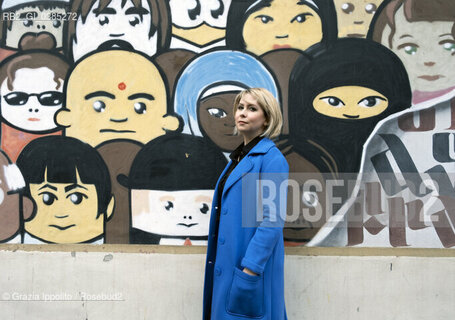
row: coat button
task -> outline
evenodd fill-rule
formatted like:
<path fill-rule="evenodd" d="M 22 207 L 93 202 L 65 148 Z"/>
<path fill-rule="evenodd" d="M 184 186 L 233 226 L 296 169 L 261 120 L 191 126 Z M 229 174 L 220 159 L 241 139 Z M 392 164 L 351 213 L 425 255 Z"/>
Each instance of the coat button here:
<path fill-rule="evenodd" d="M 213 261 L 209 260 L 208 263 L 209 265 L 213 264 Z"/>
<path fill-rule="evenodd" d="M 216 267 L 215 270 L 215 274 L 218 276 L 222 275 L 221 274 L 221 269 L 218 267 Z"/>
<path fill-rule="evenodd" d="M 217 206 L 215 206 L 215 210 L 218 210 L 220 208 Z"/>
<path fill-rule="evenodd" d="M 222 246 L 225 242 L 225 241 L 224 237 L 221 237 L 220 235 L 219 240 L 219 242 Z"/>

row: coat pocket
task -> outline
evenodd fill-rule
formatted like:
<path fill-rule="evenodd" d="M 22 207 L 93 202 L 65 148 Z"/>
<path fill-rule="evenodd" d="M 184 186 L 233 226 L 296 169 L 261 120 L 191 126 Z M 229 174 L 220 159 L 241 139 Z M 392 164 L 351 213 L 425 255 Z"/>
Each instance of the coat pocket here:
<path fill-rule="evenodd" d="M 253 318 L 260 318 L 265 314 L 264 305 L 264 279 L 262 274 L 257 276 L 248 275 L 238 268 L 235 267 L 233 279 L 230 290 L 227 297 L 227 305 L 226 305 L 228 313 L 235 315 Z"/>

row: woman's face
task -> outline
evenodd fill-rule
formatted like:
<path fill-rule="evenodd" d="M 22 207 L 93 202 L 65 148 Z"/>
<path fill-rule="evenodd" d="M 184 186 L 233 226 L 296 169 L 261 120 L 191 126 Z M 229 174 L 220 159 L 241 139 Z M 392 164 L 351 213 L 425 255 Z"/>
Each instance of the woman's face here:
<path fill-rule="evenodd" d="M 265 130 L 266 124 L 266 120 L 264 112 L 262 108 L 258 104 L 257 100 L 253 96 L 249 94 L 245 94 L 241 99 L 237 107 L 235 114 L 235 121 L 236 127 L 238 131 L 242 136 L 248 140 L 250 140 L 260 135 Z"/>
<path fill-rule="evenodd" d="M 230 151 L 234 150 L 242 141 L 242 137 L 233 134 L 235 126 L 234 116 L 232 108 L 236 96 L 238 92 L 225 93 L 224 92 L 209 96 L 200 100 L 198 104 L 198 111 L 199 127 L 202 128 L 204 132 L 217 146 L 223 150 Z"/>
<path fill-rule="evenodd" d="M 318 13 L 305 4 L 299 4 L 301 1 L 290 1 L 276 0 L 271 2 L 270 6 L 262 8 L 250 14 L 244 24 L 242 35 L 248 51 L 257 55 L 261 55 L 270 51 L 282 48 L 292 48 L 305 50 L 312 45 L 321 41 L 323 36 L 322 29 L 322 22 Z"/>
<path fill-rule="evenodd" d="M 399 56 L 403 63 L 408 73 L 411 85 L 413 91 L 437 91 L 449 88 L 455 86 L 455 76 L 453 72 L 455 69 L 455 40 L 451 30 L 455 22 L 445 21 L 437 21 L 429 22 L 425 21 L 415 22 L 408 22 L 405 17 L 403 6 L 397 12 L 395 16 L 396 32 L 393 37 L 391 50 Z M 389 37 L 391 30 L 387 25 L 382 35 L 381 43 L 390 48 L 389 41 Z"/>

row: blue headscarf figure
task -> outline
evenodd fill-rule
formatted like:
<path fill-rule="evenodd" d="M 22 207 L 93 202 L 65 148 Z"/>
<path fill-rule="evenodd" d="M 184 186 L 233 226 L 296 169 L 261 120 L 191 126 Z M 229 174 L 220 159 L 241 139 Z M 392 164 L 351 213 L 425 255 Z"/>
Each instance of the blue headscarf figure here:
<path fill-rule="evenodd" d="M 185 69 L 179 78 L 175 91 L 174 100 L 174 106 L 175 112 L 182 116 L 184 120 L 184 125 L 183 132 L 199 136 L 202 136 L 198 123 L 197 114 L 197 110 L 198 102 L 204 93 L 213 88 L 225 86 L 226 91 L 231 91 L 235 88 L 240 91 L 241 90 L 254 87 L 261 87 L 267 89 L 278 99 L 278 89 L 271 73 L 258 59 L 251 55 L 237 51 L 223 50 L 219 50 L 202 54 L 194 59 Z"/>

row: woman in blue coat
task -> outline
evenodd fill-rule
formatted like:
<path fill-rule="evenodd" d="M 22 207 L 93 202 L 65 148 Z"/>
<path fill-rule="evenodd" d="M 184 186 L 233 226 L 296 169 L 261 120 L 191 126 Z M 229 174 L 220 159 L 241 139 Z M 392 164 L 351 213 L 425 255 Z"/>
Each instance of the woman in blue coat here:
<path fill-rule="evenodd" d="M 282 115 L 277 101 L 269 91 L 259 88 L 243 90 L 236 98 L 234 104 L 234 118 L 237 132 L 243 137 L 244 143 L 230 154 L 231 160 L 221 175 L 216 187 L 211 214 L 204 289 L 203 319 L 266 319 L 275 320 L 286 319 L 284 296 L 284 250 L 282 229 L 286 215 L 286 199 L 287 181 L 289 168 L 285 158 L 270 139 L 279 135 L 282 125 Z"/>

